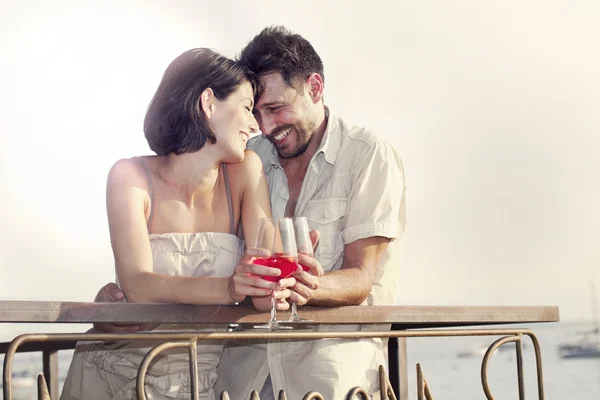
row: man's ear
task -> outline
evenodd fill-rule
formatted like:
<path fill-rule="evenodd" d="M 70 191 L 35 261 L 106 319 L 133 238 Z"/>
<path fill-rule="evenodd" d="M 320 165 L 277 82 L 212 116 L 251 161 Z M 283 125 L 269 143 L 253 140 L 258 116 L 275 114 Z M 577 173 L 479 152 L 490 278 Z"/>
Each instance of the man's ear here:
<path fill-rule="evenodd" d="M 308 93 L 313 100 L 314 104 L 318 102 L 322 99 L 323 95 L 324 83 L 322 77 L 317 73 L 313 73 L 307 78 Z"/>
<path fill-rule="evenodd" d="M 210 88 L 206 88 L 202 93 L 200 97 L 200 103 L 202 110 L 205 114 L 206 118 L 210 120 L 214 112 L 215 105 L 214 104 L 215 100 L 214 91 Z"/>

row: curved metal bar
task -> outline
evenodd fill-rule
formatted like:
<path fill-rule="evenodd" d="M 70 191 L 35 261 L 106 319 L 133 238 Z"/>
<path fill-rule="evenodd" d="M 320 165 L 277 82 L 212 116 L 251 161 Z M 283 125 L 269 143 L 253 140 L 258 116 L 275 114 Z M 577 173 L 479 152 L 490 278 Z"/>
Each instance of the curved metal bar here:
<path fill-rule="evenodd" d="M 386 375 L 384 365 L 380 365 L 378 368 L 379 385 L 380 391 L 380 396 L 381 400 L 385 400 L 388 398 L 391 400 L 397 400 L 395 394 L 393 390 L 390 382 Z"/>
<path fill-rule="evenodd" d="M 16 338 L 26 337 L 25 342 L 61 341 L 71 340 L 84 341 L 109 341 L 132 340 L 160 340 L 179 341 L 194 338 L 198 340 L 252 340 L 285 339 L 295 340 L 300 339 L 306 340 L 317 339 L 332 339 L 336 338 L 349 339 L 404 337 L 447 337 L 480 336 L 516 335 L 521 334 L 528 335 L 532 332 L 528 329 L 496 329 L 492 330 L 444 329 L 437 329 L 433 330 L 393 331 L 353 331 L 349 332 L 337 331 L 284 331 L 262 332 L 174 332 L 170 333 L 160 332 L 130 333 L 123 334 L 105 333 L 88 333 L 66 334 L 62 333 L 44 334 L 24 334 Z"/>
<path fill-rule="evenodd" d="M 23 343 L 27 342 L 31 335 L 20 335 L 15 338 L 10 344 L 5 355 L 4 361 L 3 378 L 3 396 L 4 400 L 12 400 L 12 367 L 14 355 L 18 347 Z"/>
<path fill-rule="evenodd" d="M 189 344 L 189 354 L 191 366 L 191 374 L 190 379 L 192 399 L 197 400 L 199 399 L 198 371 L 197 345 L 197 338 L 191 338 Z"/>
<path fill-rule="evenodd" d="M 260 395 L 259 397 L 258 391 L 257 393 L 254 389 L 251 393 L 250 398 L 250 400 L 260 400 Z"/>
<path fill-rule="evenodd" d="M 545 400 L 544 387 L 543 372 L 542 365 L 542 361 L 540 345 L 536 335 L 530 330 L 524 330 L 522 334 L 529 336 L 533 344 L 536 361 L 537 376 L 538 390 L 538 400 Z"/>
<path fill-rule="evenodd" d="M 380 394 L 381 400 L 387 400 L 387 378 L 386 380 L 385 370 L 382 365 L 379 365 L 378 370 L 378 377 Z"/>
<path fill-rule="evenodd" d="M 220 400 L 230 400 L 230 398 L 227 391 L 223 391 L 220 396 Z"/>
<path fill-rule="evenodd" d="M 538 400 L 545 400 L 543 373 L 542 361 L 540 344 L 534 332 L 529 329 L 524 329 L 520 332 L 516 332 L 511 336 L 504 337 L 499 339 L 488 348 L 483 360 L 481 374 L 483 388 L 487 398 L 493 400 L 487 380 L 487 365 L 491 356 L 497 348 L 506 343 L 512 342 L 516 342 L 518 382 L 519 386 L 519 399 L 525 399 L 523 370 L 522 347 L 522 335 L 526 335 L 530 337 L 534 348 L 536 363 L 536 369 L 538 389 Z"/>
<path fill-rule="evenodd" d="M 361 400 L 371 400 L 370 396 L 368 394 L 365 389 L 359 386 L 352 388 L 349 392 L 346 397 L 346 400 L 351 400 L 356 399 L 354 398 L 358 396 Z"/>
<path fill-rule="evenodd" d="M 416 375 L 417 381 L 417 399 L 420 400 L 424 400 L 425 393 L 424 390 L 424 381 L 421 366 L 418 362 L 416 365 L 416 371 L 417 377 Z"/>
<path fill-rule="evenodd" d="M 281 390 L 279 391 L 278 400 L 287 400 L 287 398 L 284 390 Z"/>
<path fill-rule="evenodd" d="M 421 365 L 418 363 L 416 364 L 417 378 L 417 396 L 418 400 L 432 400 L 433 398 L 430 391 L 423 373 Z"/>
<path fill-rule="evenodd" d="M 138 400 L 147 400 L 145 392 L 145 376 L 147 372 L 150 363 L 151 363 L 155 356 L 165 350 L 177 348 L 187 348 L 192 344 L 189 342 L 165 342 L 167 343 L 162 343 L 152 348 L 146 355 L 143 359 L 138 371 L 136 382 L 136 391 Z"/>
<path fill-rule="evenodd" d="M 425 392 L 425 396 L 427 400 L 433 400 L 433 398 L 430 391 L 429 387 L 426 382 L 426 380 L 424 381 L 425 385 L 424 384 Z"/>
<path fill-rule="evenodd" d="M 518 335 L 526 335 L 531 338 L 535 352 L 536 359 L 539 400 L 544 400 L 543 375 L 541 352 L 539 342 L 534 333 L 529 329 L 436 329 L 433 330 L 397 331 L 309 332 L 304 331 L 282 332 L 218 332 L 214 333 L 194 332 L 181 332 L 167 333 L 157 332 L 118 334 L 96 333 L 62 334 L 26 334 L 18 336 L 9 344 L 5 355 L 3 377 L 3 388 L 4 400 L 12 400 L 11 381 L 11 374 L 14 355 L 19 346 L 27 342 L 39 342 L 72 340 L 85 341 L 143 340 L 184 340 L 188 341 L 193 338 L 197 340 L 212 340 L 235 339 L 239 340 L 268 339 L 313 339 L 336 338 L 350 339 L 373 338 L 406 337 L 444 337 Z M 487 380 L 487 373 L 482 364 L 482 380 L 484 388 L 491 397 Z M 487 352 L 484 360 L 486 369 L 489 358 Z M 519 340 L 510 337 L 504 343 Z M 189 343 L 183 343 L 176 347 L 187 347 Z M 309 399 L 319 399 L 319 397 L 309 397 Z M 312 396 L 322 396 L 319 394 L 312 394 Z M 254 398 L 258 400 L 258 395 Z"/>
<path fill-rule="evenodd" d="M 312 391 L 310 392 L 309 392 L 304 396 L 302 400 L 324 400 L 324 397 L 318 392 Z"/>
<path fill-rule="evenodd" d="M 38 400 L 51 400 L 51 399 L 44 375 L 41 372 L 37 377 L 38 396 Z"/>
<path fill-rule="evenodd" d="M 381 398 L 381 400 L 385 400 L 389 398 L 391 400 L 396 400 L 396 395 L 392 388 L 392 384 L 385 373 L 385 368 L 381 364 L 378 369 L 379 379 L 379 395 Z"/>
<path fill-rule="evenodd" d="M 522 336 L 517 334 L 518 340 L 515 342 L 516 350 L 517 376 L 518 380 L 519 400 L 525 400 L 525 392 L 524 381 L 523 368 L 522 345 Z"/>
<path fill-rule="evenodd" d="M 499 347 L 507 343 L 516 342 L 520 341 L 520 336 L 505 336 L 495 341 L 487 350 L 485 354 L 482 362 L 481 371 L 481 379 L 484 392 L 488 400 L 494 400 L 494 398 L 490 391 L 487 376 L 487 372 L 489 361 L 492 356 Z"/>

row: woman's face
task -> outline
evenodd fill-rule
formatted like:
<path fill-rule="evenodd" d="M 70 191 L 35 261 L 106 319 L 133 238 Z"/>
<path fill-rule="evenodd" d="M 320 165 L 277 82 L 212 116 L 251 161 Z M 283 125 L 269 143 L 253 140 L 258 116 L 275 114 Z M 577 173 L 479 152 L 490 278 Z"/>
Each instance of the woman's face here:
<path fill-rule="evenodd" d="M 223 161 L 229 163 L 234 163 L 241 162 L 244 158 L 244 153 L 247 141 L 253 133 L 258 132 L 258 125 L 252 112 L 254 104 L 254 96 L 251 84 L 248 82 L 244 82 L 223 101 L 216 100 L 214 114 L 210 121 L 210 125 L 217 139 L 216 147 L 222 153 Z"/>

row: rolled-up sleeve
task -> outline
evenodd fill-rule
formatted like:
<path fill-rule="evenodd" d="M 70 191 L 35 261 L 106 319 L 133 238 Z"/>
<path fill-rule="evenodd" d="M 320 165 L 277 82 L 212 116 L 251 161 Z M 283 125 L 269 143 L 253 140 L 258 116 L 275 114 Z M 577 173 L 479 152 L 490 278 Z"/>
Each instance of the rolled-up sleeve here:
<path fill-rule="evenodd" d="M 382 141 L 378 141 L 364 153 L 362 160 L 355 160 L 352 181 L 352 187 L 347 200 L 346 219 L 342 233 L 345 245 L 357 240 L 377 236 L 393 239 L 403 236 L 406 224 L 405 183 L 403 165 L 395 150 L 388 144 Z"/>

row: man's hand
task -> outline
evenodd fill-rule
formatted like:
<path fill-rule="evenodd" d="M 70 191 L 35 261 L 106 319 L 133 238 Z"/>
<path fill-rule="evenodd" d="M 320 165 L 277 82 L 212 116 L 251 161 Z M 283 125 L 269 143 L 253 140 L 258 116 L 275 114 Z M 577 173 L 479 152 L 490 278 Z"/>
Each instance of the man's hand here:
<path fill-rule="evenodd" d="M 125 300 L 125 294 L 116 284 L 111 282 L 101 288 L 95 298 L 94 302 L 106 302 L 110 303 L 115 302 L 120 302 Z M 133 333 L 141 330 L 141 324 L 130 324 L 108 323 L 94 323 L 95 330 L 110 333 Z"/>
<path fill-rule="evenodd" d="M 310 299 L 315 291 L 319 286 L 319 279 L 323 274 L 324 272 L 319 262 L 312 255 L 299 253 L 298 256 L 298 261 L 303 270 L 293 276 L 296 278 L 297 283 L 291 288 L 292 292 L 290 298 L 290 300 L 294 302 L 299 306 L 305 305 Z M 312 230 L 310 233 L 310 237 L 313 245 L 313 250 L 316 246 L 320 236 L 318 230 Z"/>
<path fill-rule="evenodd" d="M 115 283 L 111 282 L 106 285 L 102 287 L 96 296 L 94 302 L 119 302 L 125 299 L 125 294 Z"/>

